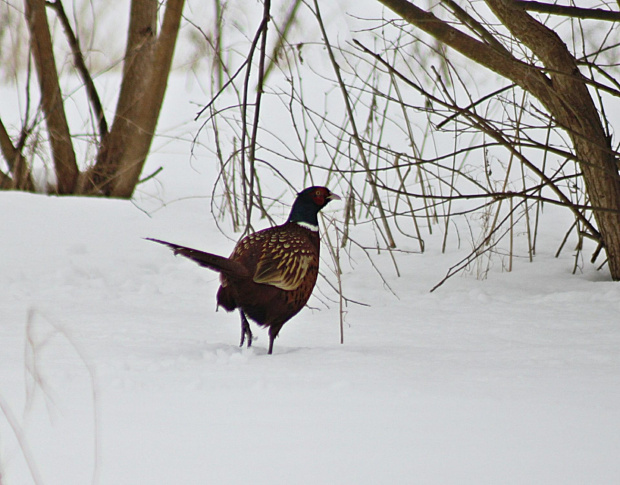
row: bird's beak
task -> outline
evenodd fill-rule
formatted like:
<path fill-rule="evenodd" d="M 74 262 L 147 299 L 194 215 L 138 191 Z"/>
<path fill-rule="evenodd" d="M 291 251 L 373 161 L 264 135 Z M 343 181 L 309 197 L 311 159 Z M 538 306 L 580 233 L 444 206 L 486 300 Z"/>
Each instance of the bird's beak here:
<path fill-rule="evenodd" d="M 328 200 L 330 201 L 337 200 L 341 200 L 341 197 L 336 194 L 330 192 L 330 193 L 327 197 Z"/>

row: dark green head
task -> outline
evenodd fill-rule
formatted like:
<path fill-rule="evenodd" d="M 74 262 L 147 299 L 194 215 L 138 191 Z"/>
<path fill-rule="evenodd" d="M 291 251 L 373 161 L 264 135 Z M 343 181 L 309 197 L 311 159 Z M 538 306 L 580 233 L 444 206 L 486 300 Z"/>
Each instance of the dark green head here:
<path fill-rule="evenodd" d="M 332 200 L 340 200 L 339 196 L 330 192 L 327 188 L 319 186 L 314 186 L 305 189 L 299 193 L 293 205 L 287 222 L 294 222 L 308 224 L 312 230 L 318 230 L 318 212 Z"/>

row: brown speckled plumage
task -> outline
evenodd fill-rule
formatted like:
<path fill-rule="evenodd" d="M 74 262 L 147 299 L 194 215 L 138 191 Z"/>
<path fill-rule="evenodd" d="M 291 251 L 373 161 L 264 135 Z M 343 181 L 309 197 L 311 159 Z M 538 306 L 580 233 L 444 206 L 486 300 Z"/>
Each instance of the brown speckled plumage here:
<path fill-rule="evenodd" d="M 169 246 L 175 252 L 195 261 L 201 265 L 220 272 L 221 285 L 217 294 L 217 304 L 228 311 L 240 309 L 242 324 L 241 346 L 246 339 L 251 346 L 252 336 L 246 316 L 262 326 L 269 327 L 269 353 L 272 353 L 274 341 L 283 325 L 305 306 L 313 290 L 318 276 L 320 244 L 318 229 L 317 214 L 328 202 L 340 198 L 323 187 L 310 187 L 299 194 L 286 223 L 251 234 L 239 241 L 229 258 L 219 256 L 155 239 L 150 240 Z"/>

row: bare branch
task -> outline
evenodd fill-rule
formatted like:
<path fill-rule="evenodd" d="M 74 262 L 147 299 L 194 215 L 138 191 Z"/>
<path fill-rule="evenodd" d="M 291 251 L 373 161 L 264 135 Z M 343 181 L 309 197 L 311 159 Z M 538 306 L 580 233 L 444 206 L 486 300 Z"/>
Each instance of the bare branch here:
<path fill-rule="evenodd" d="M 370 186 L 373 196 L 373 200 L 379 211 L 386 235 L 388 246 L 392 248 L 396 247 L 395 241 L 391 232 L 383 206 L 377 190 L 376 183 L 366 156 L 357 127 L 353 113 L 349 96 L 342 78 L 338 64 L 334 56 L 321 16 L 318 1 L 314 0 L 315 14 L 321 30 L 330 60 L 337 78 L 340 89 L 344 100 L 348 118 L 353 132 L 353 138 L 356 144 L 357 150 L 367 174 L 367 181 Z"/>
<path fill-rule="evenodd" d="M 297 17 L 297 12 L 302 3 L 302 0 L 293 0 L 284 20 L 282 28 L 276 27 L 278 34 L 277 42 L 272 51 L 271 57 L 265 71 L 265 79 L 268 77 L 272 70 L 278 63 L 278 59 L 287 39 L 290 30 L 294 24 Z"/>
<path fill-rule="evenodd" d="M 0 151 L 7 162 L 12 178 L 5 174 L 0 175 L 0 188 L 5 189 L 12 188 L 21 190 L 34 191 L 34 186 L 28 165 L 20 149 L 14 146 L 4 125 L 0 119 Z"/>
<path fill-rule="evenodd" d="M 486 29 L 453 0 L 442 0 L 443 4 L 447 5 L 454 15 L 459 20 L 477 34 L 488 44 L 495 49 L 507 56 L 511 56 L 510 52 Z"/>
<path fill-rule="evenodd" d="M 528 82 L 540 84 L 542 89 L 549 89 L 548 81 L 539 70 L 506 54 L 506 50 L 499 51 L 490 45 L 468 36 L 448 23 L 440 19 L 433 14 L 422 9 L 407 0 L 378 0 L 384 5 L 392 10 L 406 21 L 422 30 L 436 39 L 479 64 L 499 74 L 512 80 L 516 83 L 522 83 L 523 79 L 532 78 Z"/>
<path fill-rule="evenodd" d="M 86 87 L 87 96 L 91 104 L 99 125 L 100 139 L 106 136 L 108 132 L 108 127 L 103 108 L 97 91 L 92 78 L 86 65 L 84 59 L 78 40 L 71 26 L 63 6 L 61 0 L 52 0 L 45 3 L 54 10 L 55 10 L 68 40 L 73 56 L 75 66 Z"/>
<path fill-rule="evenodd" d="M 253 132 L 250 138 L 249 152 L 246 157 L 247 141 L 248 136 L 247 119 L 247 114 L 250 82 L 252 67 L 252 60 L 259 42 L 261 40 L 259 67 L 259 85 L 257 90 L 256 99 L 259 103 L 262 96 L 262 81 L 264 74 L 264 64 L 267 28 L 269 20 L 270 0 L 267 0 L 264 5 L 263 16 L 252 43 L 247 58 L 247 65 L 246 74 L 244 79 L 241 111 L 242 109 L 242 121 L 241 144 L 240 155 L 241 153 L 241 175 L 243 182 L 244 199 L 246 214 L 246 226 L 244 234 L 250 233 L 252 226 L 251 216 L 253 205 L 255 177 L 255 161 L 257 128 L 260 106 L 255 106 L 255 114 L 253 126 Z M 249 158 L 249 175 L 246 169 L 246 159 Z"/>
<path fill-rule="evenodd" d="M 524 10 L 536 12 L 582 19 L 589 19 L 616 22 L 620 21 L 620 12 L 600 9 L 576 7 L 572 6 L 565 6 L 535 1 L 523 0 L 515 0 L 514 4 L 518 7 Z"/>

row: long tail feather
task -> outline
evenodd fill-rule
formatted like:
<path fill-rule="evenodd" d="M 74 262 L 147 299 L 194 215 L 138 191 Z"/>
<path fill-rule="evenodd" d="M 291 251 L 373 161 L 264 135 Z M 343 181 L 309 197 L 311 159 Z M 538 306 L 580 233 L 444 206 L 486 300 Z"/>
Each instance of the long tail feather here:
<path fill-rule="evenodd" d="M 242 278 L 250 276 L 248 271 L 244 266 L 237 262 L 224 257 L 168 242 L 152 238 L 145 239 L 167 246 L 172 249 L 175 255 L 181 255 L 195 262 L 199 265 L 224 274 Z"/>

